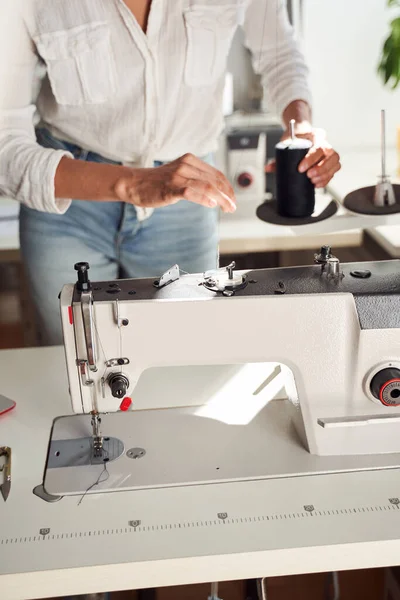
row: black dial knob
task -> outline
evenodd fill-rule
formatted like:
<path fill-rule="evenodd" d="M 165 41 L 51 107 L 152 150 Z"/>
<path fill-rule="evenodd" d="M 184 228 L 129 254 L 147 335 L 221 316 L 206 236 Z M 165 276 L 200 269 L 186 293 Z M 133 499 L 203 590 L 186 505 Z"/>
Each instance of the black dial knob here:
<path fill-rule="evenodd" d="M 370 388 L 373 396 L 381 402 L 385 406 L 400 406 L 400 369 L 391 367 L 389 368 L 383 369 L 376 374 L 371 381 Z"/>
<path fill-rule="evenodd" d="M 88 275 L 88 271 L 90 267 L 88 262 L 79 262 L 74 265 L 74 267 L 77 272 L 78 276 L 78 280 L 76 286 L 79 291 L 87 291 L 91 289 L 91 284 Z"/>
<path fill-rule="evenodd" d="M 121 374 L 114 374 L 109 377 L 108 383 L 110 385 L 112 396 L 120 399 L 126 396 L 127 391 L 129 386 L 129 381 L 125 375 Z"/>
<path fill-rule="evenodd" d="M 327 263 L 330 258 L 333 258 L 331 252 L 331 247 L 327 245 L 325 245 L 320 248 L 320 252 L 314 255 L 315 261 L 315 263 L 319 264 L 324 265 Z"/>
<path fill-rule="evenodd" d="M 323 245 L 325 246 L 322 246 L 320 252 L 323 257 L 327 259 L 330 257 L 331 253 L 331 247 L 327 245 Z"/>

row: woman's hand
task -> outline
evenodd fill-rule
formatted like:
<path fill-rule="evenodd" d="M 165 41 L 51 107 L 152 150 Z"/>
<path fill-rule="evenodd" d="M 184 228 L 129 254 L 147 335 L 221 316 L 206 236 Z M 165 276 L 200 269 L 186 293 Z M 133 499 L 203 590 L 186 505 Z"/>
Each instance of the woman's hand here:
<path fill-rule="evenodd" d="M 324 131 L 320 129 L 312 129 L 306 130 L 300 128 L 296 132 L 296 137 L 310 140 L 314 144 L 309 152 L 299 165 L 299 171 L 307 174 L 317 189 L 326 187 L 333 177 L 335 173 L 341 169 L 340 159 L 339 155 L 326 140 L 326 135 Z M 275 161 L 271 161 L 266 167 L 265 171 L 270 173 L 275 171 Z M 286 131 L 281 140 L 287 140 L 291 135 Z"/>
<path fill-rule="evenodd" d="M 115 193 L 120 200 L 141 207 L 156 208 L 174 204 L 183 199 L 211 208 L 219 207 L 225 212 L 235 212 L 236 204 L 233 188 L 221 172 L 191 154 L 187 154 L 172 162 L 156 168 L 138 169 L 132 169 L 132 174 L 119 179 L 115 186 Z"/>

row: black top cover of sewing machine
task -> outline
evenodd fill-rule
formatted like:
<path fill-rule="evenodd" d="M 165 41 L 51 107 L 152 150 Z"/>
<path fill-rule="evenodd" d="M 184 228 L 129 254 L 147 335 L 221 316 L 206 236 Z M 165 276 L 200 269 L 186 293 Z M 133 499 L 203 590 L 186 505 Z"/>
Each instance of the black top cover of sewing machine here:
<path fill-rule="evenodd" d="M 400 328 L 400 260 L 383 261 L 355 263 L 341 263 L 339 277 L 329 277 L 320 265 L 296 267 L 264 269 L 242 272 L 246 277 L 246 285 L 241 289 L 235 290 L 233 297 L 251 297 L 258 296 L 341 293 L 351 293 L 354 297 L 362 329 Z M 205 286 L 202 273 L 195 275 L 185 275 L 165 286 L 158 288 L 155 279 L 130 279 L 101 282 L 90 282 L 94 302 L 127 301 L 190 299 L 208 299 L 212 297 L 217 301 L 224 300 L 228 302 L 232 297 L 226 297 L 221 293 L 212 291 Z M 80 293 L 75 286 L 74 302 L 80 302 Z"/>

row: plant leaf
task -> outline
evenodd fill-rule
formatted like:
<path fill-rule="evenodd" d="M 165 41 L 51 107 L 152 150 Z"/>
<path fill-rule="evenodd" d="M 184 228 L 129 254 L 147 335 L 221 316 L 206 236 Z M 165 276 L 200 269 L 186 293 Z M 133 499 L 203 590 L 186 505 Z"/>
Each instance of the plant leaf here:
<path fill-rule="evenodd" d="M 385 85 L 388 83 L 393 74 L 394 70 L 394 65 L 395 61 L 392 52 L 388 57 L 386 62 L 385 69 L 385 77 L 384 82 L 385 80 Z"/>
<path fill-rule="evenodd" d="M 392 89 L 396 89 L 400 82 L 400 16 L 393 19 L 390 23 L 390 33 L 384 42 L 379 63 L 377 69 L 377 71 L 383 82 L 384 86 L 388 85 L 390 81 Z M 400 7 L 400 0 L 387 0 L 388 7 Z"/>

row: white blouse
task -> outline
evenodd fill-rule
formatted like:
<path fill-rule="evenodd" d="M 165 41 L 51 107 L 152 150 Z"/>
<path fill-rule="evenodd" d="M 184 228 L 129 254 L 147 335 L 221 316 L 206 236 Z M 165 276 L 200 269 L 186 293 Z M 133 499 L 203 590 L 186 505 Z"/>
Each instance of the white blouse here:
<path fill-rule="evenodd" d="M 57 137 L 129 166 L 151 166 L 154 160 L 173 160 L 187 152 L 202 156 L 214 151 L 223 126 L 222 103 L 227 57 L 236 28 L 243 26 L 247 45 L 252 53 L 255 71 L 260 74 L 272 104 L 280 114 L 295 98 L 311 103 L 307 68 L 288 20 L 285 0 L 152 0 L 147 32 L 143 32 L 133 15 L 122 0 L 0 0 L 0 192 L 38 210 L 62 214 L 69 208 L 70 200 L 54 199 L 54 176 L 61 157 L 69 154 L 62 151 L 42 148 L 36 143 L 34 130 L 35 116 Z"/>

